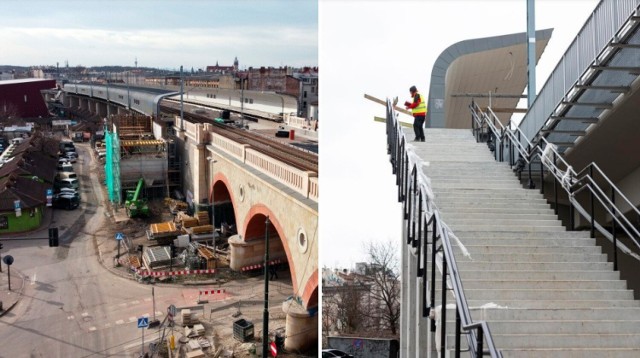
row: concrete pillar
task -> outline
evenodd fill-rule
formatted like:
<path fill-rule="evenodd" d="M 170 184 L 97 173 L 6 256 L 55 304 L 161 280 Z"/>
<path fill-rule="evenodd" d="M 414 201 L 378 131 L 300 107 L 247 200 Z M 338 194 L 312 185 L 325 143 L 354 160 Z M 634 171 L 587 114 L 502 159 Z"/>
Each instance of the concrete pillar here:
<path fill-rule="evenodd" d="M 318 324 L 318 317 L 317 313 L 310 315 L 308 311 L 299 303 L 293 299 L 289 299 L 282 304 L 282 309 L 286 314 L 286 329 L 285 350 L 290 351 L 304 351 L 311 347 L 317 346 L 318 338 Z"/>
<path fill-rule="evenodd" d="M 106 103 L 98 102 L 96 104 L 96 113 L 101 117 L 106 117 L 107 115 L 107 105 Z"/>
<path fill-rule="evenodd" d="M 80 102 L 80 109 L 85 110 L 89 110 L 89 103 L 88 99 L 81 99 Z"/>

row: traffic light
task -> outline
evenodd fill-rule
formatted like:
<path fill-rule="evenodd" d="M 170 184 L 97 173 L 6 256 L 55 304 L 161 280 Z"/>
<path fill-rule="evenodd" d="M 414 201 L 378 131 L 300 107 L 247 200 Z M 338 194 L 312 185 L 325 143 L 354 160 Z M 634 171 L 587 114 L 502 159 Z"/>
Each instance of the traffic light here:
<path fill-rule="evenodd" d="M 3 243 L 0 242 L 0 249 L 4 248 L 3 247 Z"/>
<path fill-rule="evenodd" d="M 57 247 L 59 246 L 58 233 L 58 228 L 49 228 L 49 247 Z"/>

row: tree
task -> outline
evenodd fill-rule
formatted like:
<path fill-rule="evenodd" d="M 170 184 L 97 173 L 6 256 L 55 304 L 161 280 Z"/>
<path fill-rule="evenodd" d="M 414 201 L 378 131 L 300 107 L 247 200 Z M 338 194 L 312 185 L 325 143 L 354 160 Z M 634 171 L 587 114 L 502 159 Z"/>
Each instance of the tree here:
<path fill-rule="evenodd" d="M 370 265 L 366 276 L 371 280 L 371 307 L 366 312 L 367 316 L 371 319 L 372 324 L 378 324 L 377 331 L 388 331 L 391 335 L 396 336 L 399 328 L 400 312 L 400 294 L 401 290 L 399 276 L 399 262 L 397 252 L 397 245 L 390 241 L 386 242 L 370 242 L 365 244 L 365 248 L 369 259 Z"/>

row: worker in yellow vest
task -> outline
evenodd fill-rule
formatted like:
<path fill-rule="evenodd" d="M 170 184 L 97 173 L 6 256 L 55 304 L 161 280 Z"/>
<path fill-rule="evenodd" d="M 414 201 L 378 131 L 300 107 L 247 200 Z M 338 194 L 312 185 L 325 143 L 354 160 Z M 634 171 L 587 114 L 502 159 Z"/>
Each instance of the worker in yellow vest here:
<path fill-rule="evenodd" d="M 415 86 L 410 86 L 410 93 L 413 100 L 412 102 L 406 101 L 404 104 L 407 109 L 411 109 L 414 120 L 413 126 L 415 135 L 414 141 L 418 141 L 425 142 L 424 125 L 426 116 L 427 108 L 426 103 L 424 97 L 420 94 Z"/>

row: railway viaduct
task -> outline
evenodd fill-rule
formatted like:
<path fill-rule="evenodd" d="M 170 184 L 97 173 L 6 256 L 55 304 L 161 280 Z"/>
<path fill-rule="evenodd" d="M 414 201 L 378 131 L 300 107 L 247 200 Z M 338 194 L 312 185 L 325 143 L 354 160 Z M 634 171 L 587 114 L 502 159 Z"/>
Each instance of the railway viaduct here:
<path fill-rule="evenodd" d="M 317 327 L 318 281 L 318 186 L 317 155 L 294 148 L 289 148 L 293 153 L 270 154 L 240 136 L 227 134 L 212 123 L 200 123 L 176 115 L 174 123 L 178 150 L 181 157 L 183 191 L 189 201 L 200 204 L 214 203 L 214 213 L 219 215 L 215 220 L 218 224 L 229 219 L 235 222 L 237 233 L 229 239 L 231 254 L 230 266 L 236 271 L 251 266 L 261 266 L 264 261 L 266 238 L 268 234 L 270 261 L 287 262 L 292 279 L 293 291 L 290 300 L 283 302 L 282 309 L 287 315 L 285 348 L 289 350 L 301 350 L 317 342 L 317 330 L 309 327 Z M 64 101 L 65 105 L 82 108 L 101 115 L 108 113 L 122 113 L 127 109 L 158 118 L 162 98 L 176 94 L 160 90 L 109 88 L 102 86 L 74 85 L 70 91 L 65 85 Z M 294 164 L 286 158 L 295 155 L 313 158 L 307 165 Z M 225 207 L 224 215 L 220 215 L 220 207 Z M 281 110 L 281 102 L 274 109 Z M 269 147 L 278 147 L 277 143 L 272 143 Z"/>

